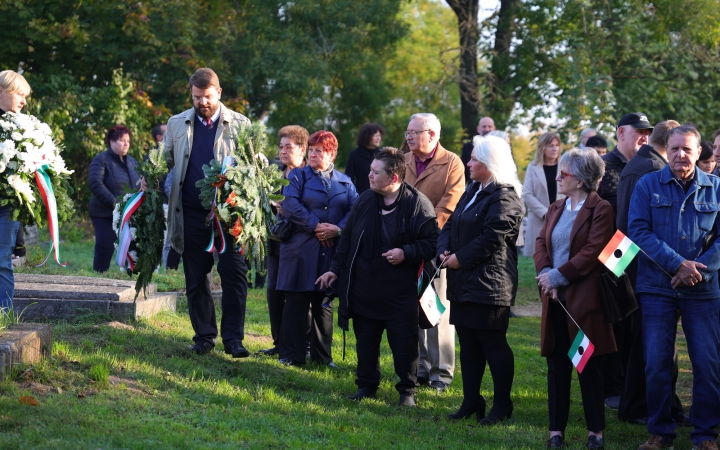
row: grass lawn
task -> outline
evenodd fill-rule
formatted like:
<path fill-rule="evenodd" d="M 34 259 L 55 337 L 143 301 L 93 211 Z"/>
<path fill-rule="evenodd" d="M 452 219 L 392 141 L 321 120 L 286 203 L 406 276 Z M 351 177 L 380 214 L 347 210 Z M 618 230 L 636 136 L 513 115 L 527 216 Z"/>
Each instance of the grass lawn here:
<path fill-rule="evenodd" d="M 544 448 L 547 431 L 546 362 L 539 354 L 539 318 L 512 319 L 508 334 L 516 365 L 513 395 L 515 410 L 512 420 L 492 428 L 480 427 L 475 420 L 449 422 L 445 416 L 457 410 L 462 400 L 461 366 L 456 369 L 456 379 L 444 395 L 421 387 L 416 409 L 398 408 L 391 356 L 385 339 L 382 351 L 382 382 L 376 400 L 353 403 L 346 398 L 354 392 L 355 344 L 353 333 L 347 335 L 347 357 L 342 360 L 342 331 L 335 329 L 333 351 L 339 371 L 311 363 L 304 367 L 281 367 L 275 358 L 255 356 L 237 361 L 224 354 L 220 343 L 211 354 L 199 356 L 185 351 L 193 336 L 185 302 L 180 301 L 178 313 L 164 313 L 145 320 L 125 324 L 111 323 L 104 317 L 86 317 L 79 321 L 53 323 L 54 344 L 52 357 L 32 367 L 18 367 L 10 378 L 0 382 L 0 448 L 121 448 L 125 449 L 166 448 L 405 448 L 460 449 Z M 270 346 L 268 316 L 263 290 L 251 290 L 248 301 L 245 345 L 252 351 Z M 618 422 L 614 411 L 607 410 L 607 449 L 633 449 L 647 438 L 646 428 Z M 567 439 L 572 448 L 584 448 L 586 435 L 578 385 L 575 378 Z M 70 269 L 43 269 L 56 273 L 92 275 L 88 269 L 79 270 L 77 261 L 92 261 L 92 244 L 63 244 L 64 258 L 70 261 Z M 688 406 L 688 360 L 681 339 L 681 388 L 684 403 Z M 482 387 L 489 404 L 492 400 L 492 381 L 488 370 Z M 521 263 L 522 278 L 533 277 L 532 263 L 526 258 Z M 689 429 L 680 429 L 678 447 L 689 448 Z M 522 280 L 521 290 L 531 302 L 535 284 Z M 31 396 L 40 403 L 35 406 L 21 402 L 22 396 Z"/>

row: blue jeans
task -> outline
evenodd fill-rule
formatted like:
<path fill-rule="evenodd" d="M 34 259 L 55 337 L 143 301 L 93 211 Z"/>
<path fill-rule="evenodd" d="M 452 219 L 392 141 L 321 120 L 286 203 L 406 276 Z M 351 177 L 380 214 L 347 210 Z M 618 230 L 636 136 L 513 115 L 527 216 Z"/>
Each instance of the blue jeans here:
<path fill-rule="evenodd" d="M 676 424 L 671 415 L 673 354 L 677 328 L 675 311 L 679 309 L 686 338 L 693 376 L 692 405 L 690 409 L 690 416 L 694 428 L 690 436 L 694 444 L 699 445 L 702 441 L 709 440 L 715 441 L 719 433 L 712 428 L 720 423 L 720 299 L 678 299 L 655 294 L 638 294 L 643 323 L 642 327 L 646 366 L 648 421 L 648 431 L 652 434 L 674 439 Z"/>
<path fill-rule="evenodd" d="M 14 294 L 14 276 L 12 262 L 12 256 L 16 243 L 17 232 L 20 225 L 18 221 L 9 220 L 10 210 L 9 206 L 0 207 L 0 308 L 8 308 L 12 306 L 12 301 Z"/>

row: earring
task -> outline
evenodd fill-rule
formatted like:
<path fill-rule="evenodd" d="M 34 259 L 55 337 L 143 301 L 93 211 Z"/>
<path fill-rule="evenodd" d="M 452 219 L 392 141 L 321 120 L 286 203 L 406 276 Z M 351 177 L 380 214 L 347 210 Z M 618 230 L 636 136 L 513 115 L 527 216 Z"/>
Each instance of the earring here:
<path fill-rule="evenodd" d="M 582 187 L 582 184 L 578 184 L 577 187 L 578 189 Z"/>

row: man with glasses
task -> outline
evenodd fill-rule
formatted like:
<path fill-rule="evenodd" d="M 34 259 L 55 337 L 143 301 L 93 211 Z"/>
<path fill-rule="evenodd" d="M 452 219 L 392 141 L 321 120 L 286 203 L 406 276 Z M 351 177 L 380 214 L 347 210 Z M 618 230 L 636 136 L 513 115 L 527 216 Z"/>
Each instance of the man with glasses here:
<path fill-rule="evenodd" d="M 439 119 L 433 114 L 426 113 L 412 115 L 405 136 L 410 151 L 405 156 L 406 172 L 405 181 L 429 198 L 434 207 L 440 230 L 452 214 L 464 190 L 465 180 L 463 164 L 458 156 L 442 147 L 439 141 L 441 126 Z M 449 313 L 444 313 L 438 326 L 425 330 L 419 329 L 420 353 L 420 361 L 417 380 L 420 385 L 427 383 L 439 392 L 444 392 L 452 381 L 455 362 L 455 327 L 449 324 Z M 442 303 L 447 309 L 445 270 L 434 282 L 434 287 Z"/>

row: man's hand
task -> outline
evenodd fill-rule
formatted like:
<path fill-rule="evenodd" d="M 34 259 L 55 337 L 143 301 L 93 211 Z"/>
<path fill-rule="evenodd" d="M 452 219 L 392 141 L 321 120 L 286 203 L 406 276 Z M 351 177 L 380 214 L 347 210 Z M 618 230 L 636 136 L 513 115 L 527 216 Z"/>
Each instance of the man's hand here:
<path fill-rule="evenodd" d="M 452 254 L 448 256 L 443 258 L 444 255 L 441 255 L 441 259 L 443 259 L 443 263 L 442 266 L 445 267 L 456 270 L 461 268 L 461 265 L 457 259 L 456 254 Z"/>
<path fill-rule="evenodd" d="M 394 248 L 382 254 L 381 256 L 386 258 L 389 263 L 393 265 L 398 265 L 404 261 L 404 250 L 400 248 Z"/>
<path fill-rule="evenodd" d="M 320 289 L 324 289 L 329 288 L 331 284 L 335 282 L 338 278 L 336 274 L 330 271 L 328 271 L 322 275 L 316 280 L 315 284 L 320 284 Z"/>
<path fill-rule="evenodd" d="M 703 280 L 702 274 L 697 269 L 705 269 L 708 267 L 701 263 L 695 261 L 685 260 L 678 268 L 675 275 L 671 281 L 672 288 L 676 289 L 683 286 L 693 286 Z"/>

